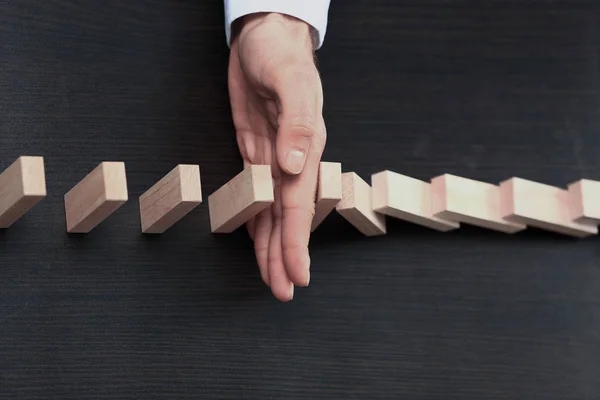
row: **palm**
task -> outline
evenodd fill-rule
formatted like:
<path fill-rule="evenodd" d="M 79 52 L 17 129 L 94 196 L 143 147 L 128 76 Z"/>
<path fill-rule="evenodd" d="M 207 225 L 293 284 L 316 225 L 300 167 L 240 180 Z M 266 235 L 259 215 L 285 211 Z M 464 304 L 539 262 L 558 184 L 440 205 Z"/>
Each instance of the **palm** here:
<path fill-rule="evenodd" d="M 274 204 L 247 223 L 248 231 L 254 241 L 256 256 L 263 280 L 280 300 L 288 300 L 293 297 L 294 283 L 308 285 L 308 267 L 310 263 L 308 252 L 308 242 L 314 206 L 314 195 L 319 161 L 322 150 L 317 141 L 311 146 L 303 172 L 298 175 L 290 175 L 281 168 L 281 131 L 282 117 L 285 112 L 280 93 L 275 93 L 268 82 L 271 72 L 280 70 L 277 57 L 258 58 L 256 54 L 266 48 L 276 50 L 287 44 L 273 34 L 263 37 L 259 29 L 253 38 L 250 32 L 244 40 L 243 48 L 236 42 L 232 44 L 229 68 L 229 88 L 232 111 L 239 149 L 245 164 L 266 164 L 271 166 L 274 182 Z"/>

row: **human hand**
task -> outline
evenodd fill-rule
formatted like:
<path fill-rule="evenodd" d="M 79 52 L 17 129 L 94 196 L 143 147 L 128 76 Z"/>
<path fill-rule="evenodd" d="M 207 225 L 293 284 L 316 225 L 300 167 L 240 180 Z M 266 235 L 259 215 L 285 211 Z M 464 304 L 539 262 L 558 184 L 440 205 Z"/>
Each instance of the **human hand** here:
<path fill-rule="evenodd" d="M 293 298 L 294 286 L 307 286 L 310 279 L 310 259 L 308 247 L 313 216 L 319 164 L 326 143 L 326 130 L 322 115 L 323 97 L 321 82 L 314 60 L 313 42 L 309 25 L 298 19 L 275 13 L 261 13 L 247 16 L 240 21 L 239 30 L 231 42 L 228 83 L 232 113 L 238 145 L 245 166 L 252 164 L 266 164 L 271 166 L 274 183 L 274 203 L 247 223 L 248 232 L 254 241 L 255 252 L 262 279 L 270 288 L 276 298 L 286 302 Z"/>

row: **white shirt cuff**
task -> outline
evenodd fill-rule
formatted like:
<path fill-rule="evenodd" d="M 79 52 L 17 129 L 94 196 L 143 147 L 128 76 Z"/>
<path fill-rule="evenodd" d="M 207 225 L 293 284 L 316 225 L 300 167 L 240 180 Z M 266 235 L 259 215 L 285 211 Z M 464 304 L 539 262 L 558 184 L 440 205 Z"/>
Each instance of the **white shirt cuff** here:
<path fill-rule="evenodd" d="M 304 21 L 313 27 L 317 36 L 316 41 L 317 45 L 317 49 L 322 46 L 326 32 L 329 6 L 331 0 L 224 0 L 225 9 L 226 37 L 228 45 L 231 43 L 231 24 L 238 18 L 245 15 L 261 12 L 275 12 L 292 16 Z"/>

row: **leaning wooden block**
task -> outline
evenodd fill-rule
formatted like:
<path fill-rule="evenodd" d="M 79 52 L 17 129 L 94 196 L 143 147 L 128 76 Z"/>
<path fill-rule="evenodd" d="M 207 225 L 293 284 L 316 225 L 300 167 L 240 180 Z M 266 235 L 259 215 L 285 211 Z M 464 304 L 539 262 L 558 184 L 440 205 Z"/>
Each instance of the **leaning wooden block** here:
<path fill-rule="evenodd" d="M 569 200 L 569 191 L 560 188 L 520 178 L 512 178 L 500 183 L 500 199 L 501 217 L 511 222 L 519 223 L 546 230 L 576 237 L 585 237 L 599 233 L 597 227 L 572 221 Z"/>
<path fill-rule="evenodd" d="M 500 202 L 500 190 L 499 186 L 449 174 L 445 174 L 431 179 L 433 214 L 444 219 L 460 222 L 488 229 L 511 234 L 521 231 L 528 227 L 524 224 L 506 221 L 501 217 Z"/>
<path fill-rule="evenodd" d="M 202 201 L 200 170 L 198 165 L 192 165 L 180 164 L 139 197 L 141 228 L 143 233 L 162 233 L 172 226 L 199 205 Z"/>
<path fill-rule="evenodd" d="M 123 162 L 103 162 L 86 176 L 64 196 L 67 228 L 68 233 L 86 233 L 90 231 L 125 203 L 128 199 L 128 193 L 125 166 Z"/>
<path fill-rule="evenodd" d="M 342 198 L 342 174 L 341 163 L 329 162 L 321 162 L 319 168 L 318 185 L 315 206 L 315 214 L 312 223 L 311 231 L 315 230 L 327 216 L 331 213 Z"/>
<path fill-rule="evenodd" d="M 270 165 L 250 165 L 230 181 L 209 196 L 208 201 L 211 229 L 212 233 L 231 233 L 274 202 L 274 189 Z"/>
<path fill-rule="evenodd" d="M 44 162 L 43 157 L 21 156 L 0 174 L 0 228 L 8 228 L 42 199 L 46 196 L 46 186 Z"/>
<path fill-rule="evenodd" d="M 444 232 L 456 229 L 460 227 L 459 223 L 447 220 L 433 215 L 432 209 L 431 192 L 431 187 L 429 183 L 410 177 L 386 170 L 372 175 L 373 199 L 373 209 L 378 213 Z"/>
<path fill-rule="evenodd" d="M 385 215 L 376 213 L 373 209 L 372 190 L 370 185 L 353 172 L 342 173 L 342 186 L 343 192 L 342 199 L 336 206 L 336 211 L 357 229 L 366 236 L 376 236 L 386 234 L 386 224 Z"/>
<path fill-rule="evenodd" d="M 567 185 L 570 197 L 571 209 L 571 219 L 576 222 L 594 225 L 600 224 L 600 182 L 587 179 L 583 179 Z"/>

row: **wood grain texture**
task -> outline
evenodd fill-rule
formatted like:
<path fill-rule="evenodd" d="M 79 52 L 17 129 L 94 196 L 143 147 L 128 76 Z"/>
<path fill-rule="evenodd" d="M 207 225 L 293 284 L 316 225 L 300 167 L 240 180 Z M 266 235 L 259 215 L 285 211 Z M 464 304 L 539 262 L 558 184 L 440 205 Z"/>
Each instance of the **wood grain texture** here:
<path fill-rule="evenodd" d="M 208 197 L 210 217 L 210 228 L 213 233 L 231 233 L 269 206 L 274 202 L 274 192 L 271 165 L 250 165 L 238 174 Z"/>
<path fill-rule="evenodd" d="M 574 221 L 570 199 L 568 190 L 538 182 L 528 180 L 521 178 L 511 178 L 500 183 L 500 216 L 510 222 L 518 223 L 567 235 L 582 238 L 598 234 L 598 227 Z"/>
<path fill-rule="evenodd" d="M 0 399 L 103 400 L 273 399 L 550 400 L 597 400 L 600 396 L 600 277 L 599 236 L 580 241 L 531 228 L 514 237 L 465 226 L 444 234 L 388 217 L 387 235 L 368 239 L 333 212 L 310 237 L 311 286 L 297 289 L 291 303 L 278 304 L 260 278 L 252 242 L 243 228 L 230 235 L 210 235 L 207 201 L 163 235 L 140 235 L 138 202 L 131 201 L 87 235 L 66 235 L 62 195 L 103 159 L 126 161 L 130 197 L 136 199 L 176 164 L 201 164 L 204 193 L 213 193 L 242 169 L 231 117 L 227 89 L 228 48 L 225 42 L 222 2 L 190 0 L 67 1 L 11 0 L 0 2 L 0 162 L 6 166 L 25 153 L 45 156 L 48 196 L 0 237 Z M 599 51 L 600 5 L 597 1 L 559 0 L 554 1 L 332 0 L 327 35 L 317 61 L 324 87 L 324 115 L 328 136 L 323 160 L 335 160 L 366 178 L 385 168 L 425 181 L 444 172 L 493 183 L 515 175 L 560 187 L 582 178 L 600 179 Z"/>
<path fill-rule="evenodd" d="M 381 171 L 372 175 L 371 179 L 373 191 L 373 210 L 379 213 L 420 225 L 443 232 L 447 232 L 461 227 L 459 223 L 434 216 L 432 206 L 431 184 L 426 182 L 391 171 Z"/>
<path fill-rule="evenodd" d="M 315 212 L 312 223 L 311 230 L 313 232 L 335 208 L 342 198 L 342 168 L 341 163 L 322 161 L 319 166 L 319 171 L 315 204 Z"/>
<path fill-rule="evenodd" d="M 386 218 L 384 214 L 376 213 L 373 209 L 373 191 L 371 186 L 363 179 L 354 172 L 347 172 L 342 174 L 342 199 L 336 206 L 337 212 L 341 215 L 353 226 L 365 236 L 378 236 L 386 234 Z"/>
<path fill-rule="evenodd" d="M 179 164 L 139 197 L 141 227 L 142 233 L 163 233 L 199 205 L 202 201 L 200 170 L 199 165 Z"/>
<path fill-rule="evenodd" d="M 431 179 L 432 213 L 438 217 L 457 222 L 466 223 L 483 228 L 511 234 L 519 232 L 527 228 L 525 224 L 510 222 L 501 217 L 501 199 L 500 186 L 450 174 L 444 174 Z M 536 197 L 529 197 L 524 200 L 536 205 L 540 199 Z"/>
<path fill-rule="evenodd" d="M 71 189 L 64 196 L 64 204 L 67 229 L 68 233 L 88 233 L 122 206 L 128 199 L 128 190 L 125 166 L 124 162 L 103 161 L 83 178 Z"/>
<path fill-rule="evenodd" d="M 46 183 L 44 163 L 43 157 L 35 156 L 21 156 L 3 171 L 0 174 L 0 229 L 8 228 L 13 224 L 46 196 Z"/>

